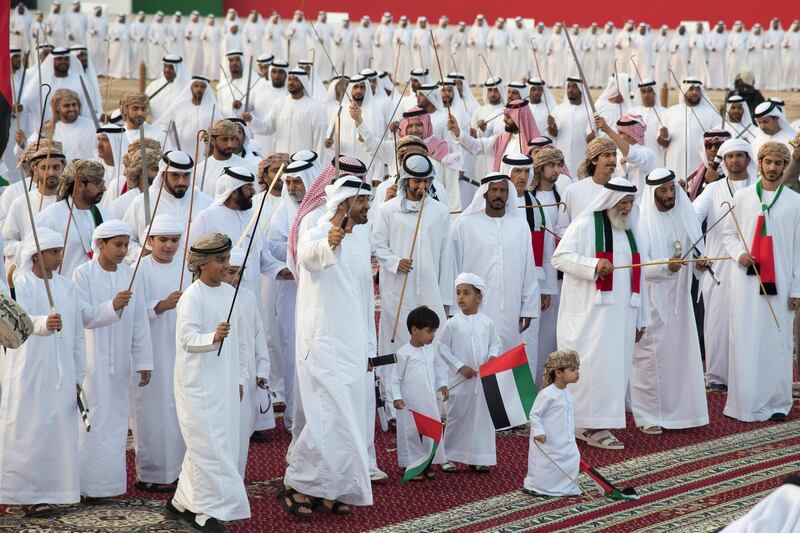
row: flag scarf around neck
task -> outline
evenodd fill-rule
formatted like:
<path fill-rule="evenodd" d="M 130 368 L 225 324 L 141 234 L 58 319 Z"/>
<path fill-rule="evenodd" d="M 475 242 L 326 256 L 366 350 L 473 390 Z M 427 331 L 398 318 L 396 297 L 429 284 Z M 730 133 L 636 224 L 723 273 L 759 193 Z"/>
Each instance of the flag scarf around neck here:
<path fill-rule="evenodd" d="M 628 487 L 623 489 L 619 489 L 615 486 L 582 458 L 581 458 L 579 467 L 580 471 L 586 474 L 595 484 L 601 495 L 616 500 L 635 500 L 640 498 L 635 489 Z"/>
<path fill-rule="evenodd" d="M 407 467 L 401 479 L 401 483 L 405 483 L 420 475 L 430 464 L 436 453 L 442 438 L 443 432 L 443 425 L 441 421 L 412 410 L 409 410 L 412 416 L 421 439 L 430 449 L 427 454 Z"/>
<path fill-rule="evenodd" d="M 758 217 L 752 241 L 750 254 L 755 258 L 755 263 L 763 285 L 763 289 L 759 285 L 759 293 L 763 295 L 777 295 L 776 276 L 775 267 L 773 237 L 768 232 L 766 216 L 779 198 L 783 189 L 782 183 L 775 192 L 772 201 L 769 205 L 763 203 L 762 180 L 756 183 L 756 193 L 761 204 L 761 213 Z M 747 268 L 747 275 L 756 275 L 756 270 L 753 265 Z"/>
<path fill-rule="evenodd" d="M 606 259 L 614 265 L 613 230 L 606 211 L 595 211 L 594 215 L 595 237 L 595 256 L 599 259 Z M 597 295 L 595 303 L 602 305 L 613 305 L 613 272 L 596 280 Z M 640 307 L 641 267 L 635 267 L 631 269 L 631 306 Z M 632 264 L 637 264 L 641 262 L 635 238 L 631 228 L 625 231 L 631 251 Z"/>
<path fill-rule="evenodd" d="M 545 233 L 546 221 L 544 210 L 541 206 L 541 202 L 537 199 L 535 195 L 525 191 L 525 212 L 531 235 L 534 258 L 536 269 L 540 279 L 544 277 L 543 264 Z M 537 214 L 539 219 L 539 224 L 536 223 Z M 534 208 L 527 206 L 538 206 Z"/>
<path fill-rule="evenodd" d="M 530 412 L 536 395 L 536 389 L 523 343 L 505 353 L 485 363 L 479 367 L 479 373 L 484 394 L 493 424 L 496 430 L 506 429 L 524 424 L 529 421 Z"/>

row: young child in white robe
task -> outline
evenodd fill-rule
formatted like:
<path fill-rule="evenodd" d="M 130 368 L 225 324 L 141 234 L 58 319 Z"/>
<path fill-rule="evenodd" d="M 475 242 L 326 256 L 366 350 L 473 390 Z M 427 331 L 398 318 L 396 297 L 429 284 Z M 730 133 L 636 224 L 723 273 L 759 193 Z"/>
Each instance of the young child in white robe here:
<path fill-rule="evenodd" d="M 248 365 L 244 351 L 245 341 L 240 333 L 241 319 L 237 314 L 228 323 L 228 313 L 236 289 L 225 283 L 232 244 L 228 235 L 214 233 L 204 235 L 192 243 L 187 254 L 187 264 L 194 281 L 184 292 L 177 305 L 175 378 L 174 389 L 178 419 L 187 449 L 174 496 L 166 501 L 165 515 L 184 521 L 193 531 L 204 532 L 228 531 L 221 522 L 251 518 L 250 507 L 243 479 L 238 469 L 241 405 L 244 394 L 244 386 L 248 381 Z"/>
<path fill-rule="evenodd" d="M 8 349 L 0 361 L 0 380 L 3 384 L 0 414 L 0 498 L 0 504 L 22 505 L 24 516 L 35 517 L 52 510 L 53 504 L 73 504 L 80 500 L 80 486 L 78 452 L 78 431 L 85 431 L 80 419 L 76 395 L 86 371 L 84 334 L 76 288 L 73 282 L 57 273 L 63 257 L 63 235 L 43 226 L 37 230 L 45 271 L 48 275 L 55 311 L 49 305 L 32 232 L 23 240 L 20 255 L 20 265 L 14 276 L 14 298 L 27 312 L 33 324 L 33 334 L 17 349 Z"/>
<path fill-rule="evenodd" d="M 414 309 L 407 316 L 407 327 L 411 336 L 410 340 L 397 351 L 397 361 L 391 375 L 391 393 L 394 406 L 396 410 L 398 464 L 404 468 L 416 463 L 428 453 L 423 444 L 412 415 L 411 410 L 435 419 L 440 419 L 436 391 L 441 393 L 442 399 L 446 401 L 448 397 L 448 391 L 441 362 L 432 343 L 439 325 L 438 315 L 428 307 L 422 306 Z M 423 472 L 412 480 L 417 481 L 436 478 L 431 465 L 444 463 L 444 447 L 441 442 L 432 461 Z"/>
<path fill-rule="evenodd" d="M 175 309 L 182 292 L 180 287 L 182 262 L 180 256 L 175 260 L 185 228 L 174 216 L 163 214 L 154 218 L 147 245 L 152 252 L 141 260 L 136 283 L 141 284 L 149 320 L 154 367 L 151 380 L 147 387 L 132 386 L 132 402 L 131 425 L 133 432 L 137 480 L 136 489 L 155 492 L 174 492 L 185 450 L 185 446 L 178 423 L 173 388 L 175 357 L 176 313 Z M 192 277 L 186 274 L 182 285 L 187 287 Z"/>
<path fill-rule="evenodd" d="M 444 472 L 456 472 L 458 467 L 453 462 L 466 463 L 475 472 L 488 473 L 491 466 L 496 464 L 495 429 L 489 413 L 478 371 L 480 365 L 500 354 L 500 340 L 492 320 L 478 309 L 486 292 L 486 283 L 481 277 L 471 273 L 461 273 L 455 280 L 457 305 L 460 311 L 446 322 L 437 337 L 437 352 L 448 367 L 449 397 L 447 404 L 445 433 L 444 437 L 446 462 L 441 466 Z"/>
<path fill-rule="evenodd" d="M 266 429 L 271 429 L 276 426 L 267 387 L 267 377 L 269 373 L 269 354 L 262 321 L 254 318 L 260 315 L 255 293 L 247 288 L 239 286 L 236 298 L 233 320 L 238 320 L 241 331 L 244 353 L 247 358 L 249 380 L 244 385 L 243 397 L 240 403 L 240 428 L 238 469 L 243 478 L 248 457 L 250 438 L 255 428 L 257 419 L 266 420 Z M 240 272 L 245 258 L 245 250 L 240 247 L 232 247 L 230 254 L 230 266 L 224 281 L 234 287 L 238 285 L 241 278 Z"/>
<path fill-rule="evenodd" d="M 85 500 L 121 495 L 127 491 L 126 449 L 129 423 L 131 386 L 146 387 L 149 382 L 153 365 L 149 323 L 141 284 L 136 284 L 129 290 L 133 269 L 123 263 L 132 231 L 129 225 L 114 218 L 97 226 L 92 235 L 93 259 L 79 266 L 72 274 L 81 302 L 86 339 L 87 370 L 83 385 L 89 403 L 91 432 L 80 432 L 79 454 L 80 458 L 81 493 Z M 110 315 L 110 323 L 103 319 Z"/>
<path fill-rule="evenodd" d="M 544 387 L 537 395 L 530 413 L 530 438 L 528 458 L 528 471 L 523 486 L 523 492 L 528 495 L 541 497 L 581 495 L 582 490 L 574 481 L 579 475 L 580 455 L 575 439 L 574 409 L 572 395 L 566 388 L 567 384 L 578 382 L 579 376 L 579 357 L 575 351 L 563 350 L 551 353 L 545 363 L 543 381 Z"/>

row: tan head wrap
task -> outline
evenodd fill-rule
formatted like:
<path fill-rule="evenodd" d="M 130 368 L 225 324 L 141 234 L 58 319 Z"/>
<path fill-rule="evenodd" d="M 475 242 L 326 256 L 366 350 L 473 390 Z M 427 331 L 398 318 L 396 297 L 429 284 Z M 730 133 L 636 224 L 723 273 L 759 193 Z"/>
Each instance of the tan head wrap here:
<path fill-rule="evenodd" d="M 544 365 L 543 382 L 542 387 L 546 386 L 552 383 L 554 379 L 555 370 L 562 370 L 569 367 L 579 367 L 579 357 L 577 352 L 572 350 L 561 350 L 550 353 Z"/>
<path fill-rule="evenodd" d="M 149 107 L 149 99 L 144 93 L 129 91 L 124 93 L 120 100 L 120 107 L 124 109 L 130 105 L 134 105 L 145 106 Z"/>
<path fill-rule="evenodd" d="M 128 146 L 128 151 L 122 156 L 122 162 L 124 166 L 130 166 L 129 160 L 130 156 L 134 153 L 140 153 L 141 151 L 139 147 L 140 143 L 138 138 L 131 142 Z M 161 144 L 157 140 L 150 138 L 145 138 L 145 150 L 156 150 L 161 151 Z"/>
<path fill-rule="evenodd" d="M 587 144 L 585 151 L 586 158 L 580 165 L 577 171 L 578 178 L 583 178 L 588 177 L 588 164 L 595 158 L 602 154 L 611 152 L 616 153 L 617 148 L 615 143 L 610 138 L 600 136 L 602 137 L 597 137 Z"/>
<path fill-rule="evenodd" d="M 397 141 L 397 151 L 398 157 L 401 161 L 411 154 L 419 154 L 427 156 L 428 155 L 428 151 L 427 147 L 422 139 L 416 136 L 410 135 L 406 135 Z"/>
<path fill-rule="evenodd" d="M 200 267 L 219 257 L 227 255 L 233 246 L 231 240 L 227 235 L 219 233 L 211 233 L 202 236 L 193 243 L 189 249 L 187 262 L 189 271 L 193 274 L 193 280 L 198 278 L 200 271 Z"/>
<path fill-rule="evenodd" d="M 124 159 L 125 168 L 124 173 L 129 181 L 138 182 L 141 176 L 142 158 L 141 149 L 127 154 Z M 160 146 L 153 148 L 148 147 L 146 142 L 145 155 L 145 159 L 148 167 L 157 166 L 162 155 Z"/>
<path fill-rule="evenodd" d="M 547 164 L 556 164 L 561 163 L 565 160 L 563 154 L 560 149 L 552 148 L 543 148 L 533 154 L 533 166 L 536 171 Z"/>
<path fill-rule="evenodd" d="M 56 90 L 51 98 L 50 102 L 54 117 L 59 117 L 58 109 L 63 102 L 70 100 L 76 100 L 80 108 L 80 99 L 78 94 L 73 90 L 65 88 L 61 88 Z"/>
<path fill-rule="evenodd" d="M 287 153 L 273 153 L 265 158 L 259 163 L 258 170 L 258 176 L 261 176 L 267 171 L 273 167 L 278 167 L 282 164 L 288 165 L 290 162 L 290 155 Z"/>
<path fill-rule="evenodd" d="M 783 143 L 770 141 L 762 144 L 757 153 L 757 158 L 759 162 L 766 156 L 781 158 L 788 163 L 791 157 L 790 151 Z"/>
<path fill-rule="evenodd" d="M 62 144 L 58 141 L 49 142 L 46 138 L 41 138 L 38 143 L 36 142 L 30 143 L 21 157 L 20 165 L 25 175 L 29 177 L 32 173 L 30 159 L 36 155 L 40 150 L 44 149 L 46 150 L 48 146 L 51 146 L 52 151 L 62 153 Z"/>
<path fill-rule="evenodd" d="M 239 135 L 241 131 L 240 127 L 235 123 L 226 119 L 215 121 L 210 129 L 210 137 L 221 136 L 230 136 L 230 137 Z"/>
<path fill-rule="evenodd" d="M 77 159 L 73 159 L 67 166 L 61 176 L 57 191 L 57 198 L 60 202 L 72 194 L 74 184 L 76 179 L 87 179 L 96 180 L 103 179 L 105 174 L 105 170 L 102 164 L 96 161 Z"/>

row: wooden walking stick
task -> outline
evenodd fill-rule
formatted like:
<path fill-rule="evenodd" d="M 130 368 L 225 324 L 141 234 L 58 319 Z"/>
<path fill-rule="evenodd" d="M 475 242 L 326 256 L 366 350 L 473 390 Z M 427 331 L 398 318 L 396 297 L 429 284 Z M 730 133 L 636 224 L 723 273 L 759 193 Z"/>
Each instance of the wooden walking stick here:
<path fill-rule="evenodd" d="M 201 178 L 201 182 L 200 189 L 202 190 L 204 186 L 204 182 L 207 168 L 207 164 L 208 158 L 210 154 L 208 148 L 210 144 L 210 131 L 213 125 L 216 106 L 216 103 L 212 107 L 212 112 L 211 114 L 209 126 L 205 133 L 206 144 L 204 156 L 204 165 L 203 172 Z M 195 161 L 195 170 L 196 172 L 197 159 Z M 196 147 L 199 147 L 199 141 L 196 145 Z M 195 184 L 193 180 L 193 187 Z"/>
<path fill-rule="evenodd" d="M 237 276 L 237 282 L 235 286 L 235 290 L 227 318 L 225 322 L 229 324 L 231 320 L 235 304 L 242 281 L 247 261 L 254 241 L 256 240 L 254 235 L 249 241 L 245 253 L 245 255 Z M 258 229 L 258 222 L 261 216 L 268 195 L 264 193 L 259 207 L 255 221 L 255 229 Z M 220 342 L 217 356 L 220 357 L 225 338 L 223 338 Z M 273 178 L 273 183 L 276 181 Z"/>
<path fill-rule="evenodd" d="M 592 98 L 589 85 L 579 60 L 570 36 L 568 31 L 564 32 L 564 33 L 578 71 L 580 77 L 585 90 L 585 96 L 591 109 L 591 113 L 589 117 L 589 123 L 596 136 L 599 133 L 592 116 L 597 114 L 593 98 Z M 565 23 L 562 24 L 566 27 Z"/>
<path fill-rule="evenodd" d="M 235 246 L 240 247 L 253 226 L 255 222 L 258 213 L 254 213 L 244 230 L 237 241 Z M 269 195 L 273 188 L 276 182 L 280 179 L 284 172 L 284 170 L 287 165 L 284 163 L 280 166 L 278 171 L 267 189 L 264 193 L 265 195 Z M 278 209 L 274 208 L 270 214 L 265 224 L 265 228 L 268 227 L 272 217 Z"/>
<path fill-rule="evenodd" d="M 637 64 L 635 60 L 636 55 L 635 54 L 631 56 L 631 63 L 632 63 L 640 83 L 643 83 L 643 79 L 638 68 Z M 659 123 L 660 127 L 664 127 L 663 123 L 658 113 L 655 104 L 653 108 L 653 110 Z"/>
<path fill-rule="evenodd" d="M 765 298 L 771 314 L 779 333 L 782 333 L 781 327 L 769 296 L 765 288 L 756 262 L 754 260 L 752 267 L 759 283 L 761 293 Z M 731 203 L 727 201 L 723 201 L 720 205 L 727 205 L 730 209 L 730 214 L 734 222 L 741 242 L 748 254 L 752 256 L 741 229 L 735 214 Z"/>
<path fill-rule="evenodd" d="M 482 53 L 477 54 L 480 56 L 490 76 L 495 82 L 499 82 L 500 78 L 495 77 L 491 70 L 487 61 L 485 57 Z M 501 101 L 505 106 L 506 102 L 506 96 L 500 92 Z"/>
<path fill-rule="evenodd" d="M 430 35 L 432 40 L 433 48 L 437 65 L 440 75 L 440 80 L 442 87 L 444 84 L 444 77 L 440 62 L 433 30 L 430 28 Z M 451 116 L 450 106 L 449 104 L 445 107 L 447 108 L 448 116 Z M 455 91 L 458 89 L 454 86 L 453 89 Z"/>
<path fill-rule="evenodd" d="M 399 301 L 394 323 L 390 342 L 394 343 L 396 336 L 398 325 L 408 281 L 408 279 L 410 272 L 406 272 L 404 277 Z M 427 187 L 423 194 L 417 219 L 410 251 L 408 255 L 409 259 L 413 259 L 415 248 L 423 214 L 427 192 Z"/>
<path fill-rule="evenodd" d="M 162 179 L 157 196 L 152 217 L 149 222 L 146 234 L 144 240 L 141 244 L 140 252 L 135 265 L 127 291 L 131 291 L 142 259 L 147 246 L 147 241 L 149 238 L 160 200 L 166 179 Z M 147 207 L 145 207 L 146 211 Z"/>
<path fill-rule="evenodd" d="M 682 264 L 695 262 L 718 261 L 729 260 L 734 259 L 729 256 L 725 256 L 723 257 L 702 257 L 689 259 L 687 258 L 682 259 L 680 258 L 642 263 L 629 264 L 616 266 L 616 265 L 613 266 L 614 270 L 632 268 L 636 268 L 669 264 Z"/>
<path fill-rule="evenodd" d="M 204 143 L 208 144 L 208 131 L 201 129 L 196 133 L 196 141 L 195 156 L 192 180 L 191 182 L 190 201 L 186 231 L 184 235 L 184 250 L 182 260 L 178 290 L 182 292 L 183 280 L 185 271 L 185 267 L 189 245 L 189 235 L 191 227 L 192 218 L 196 185 L 197 169 L 197 158 L 199 154 L 199 149 L 202 135 Z M 212 112 L 212 121 L 213 119 L 213 110 Z"/>

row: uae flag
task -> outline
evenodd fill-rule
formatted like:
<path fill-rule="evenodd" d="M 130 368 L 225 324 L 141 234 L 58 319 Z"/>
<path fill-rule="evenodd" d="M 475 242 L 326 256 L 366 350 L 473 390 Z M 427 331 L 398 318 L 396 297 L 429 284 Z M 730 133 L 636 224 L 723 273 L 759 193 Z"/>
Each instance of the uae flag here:
<path fill-rule="evenodd" d="M 592 479 L 601 495 L 616 500 L 636 500 L 640 497 L 634 488 L 630 487 L 619 489 L 613 485 L 610 481 L 600 474 L 596 469 L 591 466 L 582 458 L 580 460 L 580 471 L 585 473 Z"/>
<path fill-rule="evenodd" d="M 501 430 L 525 424 L 529 420 L 529 416 L 536 394 L 536 389 L 528 361 L 524 345 L 522 344 L 480 366 L 479 373 L 488 408 L 496 430 Z"/>
<path fill-rule="evenodd" d="M 6 13 L 6 16 L 0 17 L 0 37 L 0 57 L 5 58 L 0 64 L 0 154 L 4 153 L 9 137 L 9 131 L 11 123 L 12 96 L 11 81 L 10 48 L 10 38 L 8 41 L 5 36 L 9 35 L 10 11 L 10 0 L 0 0 L 0 13 Z"/>
<path fill-rule="evenodd" d="M 424 445 L 430 448 L 426 455 L 407 467 L 401 479 L 401 483 L 406 483 L 421 474 L 429 466 L 435 455 L 440 443 L 443 432 L 443 425 L 441 421 L 427 416 L 412 410 L 409 410 L 413 417 L 417 430 Z"/>

